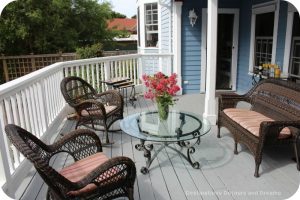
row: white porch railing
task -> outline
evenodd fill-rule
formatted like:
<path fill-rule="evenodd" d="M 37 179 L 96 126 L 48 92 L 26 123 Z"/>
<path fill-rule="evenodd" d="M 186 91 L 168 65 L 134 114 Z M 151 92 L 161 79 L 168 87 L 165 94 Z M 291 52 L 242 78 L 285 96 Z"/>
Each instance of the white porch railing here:
<path fill-rule="evenodd" d="M 7 83 L 0 86 L 0 147 L 1 151 L 0 158 L 0 185 L 4 184 L 3 188 L 12 198 L 16 189 L 23 178 L 27 173 L 31 166 L 9 141 L 4 131 L 5 125 L 12 123 L 22 127 L 48 143 L 50 137 L 53 133 L 49 134 L 55 125 L 60 123 L 67 113 L 65 112 L 66 104 L 60 92 L 60 82 L 64 77 L 73 75 L 81 77 L 89 82 L 95 88 L 100 92 L 105 90 L 105 86 L 101 81 L 116 77 L 128 77 L 132 79 L 136 85 L 140 84 L 140 78 L 143 73 L 153 73 L 157 71 L 162 71 L 168 75 L 172 72 L 172 54 L 159 54 L 143 55 L 133 54 L 131 55 L 117 56 L 98 58 L 79 60 L 56 63 L 27 75 Z"/>

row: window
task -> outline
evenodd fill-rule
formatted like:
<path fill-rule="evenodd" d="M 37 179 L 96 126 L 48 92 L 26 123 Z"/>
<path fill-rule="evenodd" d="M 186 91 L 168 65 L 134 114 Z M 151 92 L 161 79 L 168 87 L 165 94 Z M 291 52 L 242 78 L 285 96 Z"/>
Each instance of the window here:
<path fill-rule="evenodd" d="M 257 14 L 256 16 L 255 31 L 255 47 L 254 62 L 255 66 L 258 66 L 264 63 L 271 63 L 272 61 L 272 56 L 273 40 L 274 20 L 274 12 L 270 12 L 270 13 Z"/>
<path fill-rule="evenodd" d="M 291 77 L 300 78 L 300 20 L 299 15 L 298 13 L 294 13 L 293 27 L 292 36 L 291 50 L 290 63 L 289 72 Z"/>
<path fill-rule="evenodd" d="M 157 3 L 152 3 L 148 4 L 145 4 L 145 37 L 146 47 L 157 47 L 158 39 L 158 8 Z"/>
<path fill-rule="evenodd" d="M 281 0 L 273 0 L 275 1 L 270 1 L 258 4 L 253 5 L 252 8 L 251 33 L 250 49 L 249 62 L 249 72 L 254 72 L 258 66 L 264 63 L 270 63 L 275 64 L 276 60 L 276 55 L 277 37 L 279 16 L 280 4 Z"/>

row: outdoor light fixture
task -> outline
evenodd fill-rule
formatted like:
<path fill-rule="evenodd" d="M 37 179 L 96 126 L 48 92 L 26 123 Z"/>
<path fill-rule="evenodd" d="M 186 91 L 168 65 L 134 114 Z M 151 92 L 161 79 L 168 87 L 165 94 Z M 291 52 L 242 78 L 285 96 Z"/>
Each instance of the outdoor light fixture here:
<path fill-rule="evenodd" d="M 189 16 L 188 16 L 190 20 L 190 23 L 192 27 L 195 25 L 197 18 L 198 17 L 195 12 L 194 9 L 189 11 Z"/>

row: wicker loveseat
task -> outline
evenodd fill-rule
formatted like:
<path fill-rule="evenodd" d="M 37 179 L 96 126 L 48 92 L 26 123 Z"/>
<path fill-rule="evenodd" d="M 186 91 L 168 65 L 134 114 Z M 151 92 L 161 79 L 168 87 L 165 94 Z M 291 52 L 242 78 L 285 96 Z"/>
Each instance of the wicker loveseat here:
<path fill-rule="evenodd" d="M 293 82 L 273 79 L 269 79 L 261 81 L 253 87 L 250 91 L 243 95 L 231 94 L 226 94 L 220 95 L 219 102 L 218 125 L 218 137 L 220 137 L 220 129 L 222 126 L 227 128 L 232 133 L 235 144 L 234 153 L 237 154 L 237 143 L 243 143 L 249 149 L 254 156 L 255 160 L 255 177 L 259 177 L 259 166 L 262 160 L 263 147 L 268 144 L 293 144 L 297 163 L 297 169 L 300 170 L 298 151 L 298 146 L 300 131 L 300 85 Z M 251 109 L 241 109 L 236 107 L 238 102 L 243 101 L 251 103 Z"/>

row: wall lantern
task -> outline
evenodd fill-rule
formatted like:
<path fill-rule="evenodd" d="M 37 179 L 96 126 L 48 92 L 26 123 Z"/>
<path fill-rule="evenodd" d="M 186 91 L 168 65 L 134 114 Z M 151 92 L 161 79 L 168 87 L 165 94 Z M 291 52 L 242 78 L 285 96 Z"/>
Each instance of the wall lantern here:
<path fill-rule="evenodd" d="M 195 12 L 194 9 L 189 11 L 189 16 L 188 16 L 190 20 L 190 23 L 192 27 L 194 26 L 198 17 Z"/>

